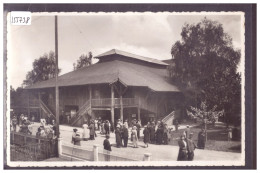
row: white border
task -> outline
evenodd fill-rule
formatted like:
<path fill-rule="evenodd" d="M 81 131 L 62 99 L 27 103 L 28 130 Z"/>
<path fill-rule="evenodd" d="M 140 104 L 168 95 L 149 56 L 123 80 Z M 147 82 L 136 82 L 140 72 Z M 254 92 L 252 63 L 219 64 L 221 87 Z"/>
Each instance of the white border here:
<path fill-rule="evenodd" d="M 79 162 L 14 162 L 10 161 L 10 154 L 7 155 L 7 165 L 13 167 L 24 167 L 33 166 L 38 167 L 36 166 L 52 167 L 56 166 L 60 167 L 67 166 L 65 167 L 78 166 L 138 166 L 244 166 L 245 164 L 245 96 L 245 36 L 245 18 L 243 12 L 159 12 L 155 13 L 151 12 L 141 12 L 143 13 L 138 12 L 132 13 L 134 12 L 127 12 L 123 13 L 108 13 L 116 15 L 118 14 L 123 15 L 127 15 L 131 14 L 132 15 L 144 14 L 151 15 L 167 15 L 171 14 L 180 15 L 191 15 L 189 14 L 198 15 L 241 15 L 241 41 L 241 65 L 243 69 L 241 76 L 242 85 L 241 89 L 242 97 L 241 101 L 242 109 L 241 108 L 242 118 L 242 132 L 241 147 L 242 151 L 241 155 L 241 159 L 237 161 L 195 161 L 191 162 L 167 161 L 152 161 L 146 162 L 142 161 L 138 162 L 95 162 L 91 161 Z M 10 80 L 8 77 L 9 72 L 10 74 L 10 69 L 7 69 L 7 86 L 8 91 L 7 99 L 7 141 L 10 141 L 10 127 L 8 124 L 10 124 Z M 96 13 L 88 13 L 84 12 L 80 13 L 77 12 L 73 13 L 67 13 L 61 12 L 63 13 L 32 13 L 32 15 L 49 15 L 54 16 L 55 14 L 62 15 L 90 15 L 109 14 L 104 12 Z M 10 142 L 7 142 L 7 153 L 10 153 Z M 7 34 L 7 49 L 9 46 L 8 39 L 10 36 L 10 34 Z M 7 57 L 7 67 L 11 65 Z M 9 25 L 7 25 L 7 32 L 9 28 Z"/>

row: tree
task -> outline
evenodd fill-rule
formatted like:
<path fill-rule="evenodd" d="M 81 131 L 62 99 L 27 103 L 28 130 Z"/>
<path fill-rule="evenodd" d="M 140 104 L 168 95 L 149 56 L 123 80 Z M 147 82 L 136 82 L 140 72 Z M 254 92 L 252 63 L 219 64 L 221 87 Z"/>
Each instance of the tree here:
<path fill-rule="evenodd" d="M 91 65 L 92 63 L 92 59 L 93 57 L 91 52 L 90 51 L 88 55 L 82 54 L 77 61 L 77 64 L 73 63 L 73 66 L 74 70 L 80 69 L 80 68 Z"/>
<path fill-rule="evenodd" d="M 182 88 L 189 99 L 194 101 L 189 103 L 195 105 L 194 100 L 198 102 L 206 101 L 209 108 L 212 108 L 217 105 L 217 109 L 220 110 L 224 109 L 226 115 L 229 114 L 229 117 L 240 114 L 241 108 L 240 101 L 241 103 L 241 76 L 237 71 L 237 67 L 240 60 L 240 50 L 234 50 L 231 37 L 226 33 L 224 31 L 222 24 L 216 21 L 209 20 L 205 18 L 197 24 L 185 24 L 182 29 L 181 35 L 182 39 L 176 42 L 172 47 L 171 52 L 174 62 L 169 68 L 170 78 Z"/>
<path fill-rule="evenodd" d="M 33 69 L 27 73 L 26 78 L 23 82 L 23 85 L 28 86 L 29 86 L 37 82 L 44 81 L 55 77 L 55 53 L 52 51 L 50 51 L 49 54 L 46 53 L 38 59 L 36 59 L 33 63 Z M 61 69 L 59 69 L 59 74 L 61 71 Z"/>
<path fill-rule="evenodd" d="M 216 111 L 217 106 L 215 106 L 211 109 L 208 109 L 207 103 L 206 102 L 202 102 L 200 106 L 200 108 L 198 108 L 190 106 L 191 111 L 187 110 L 187 113 L 189 117 L 193 119 L 198 118 L 202 120 L 204 124 L 204 129 L 206 133 L 206 141 L 207 139 L 207 122 L 211 122 L 213 125 L 214 126 L 216 121 L 217 121 L 220 116 L 223 116 L 224 112 L 224 110 L 218 111 Z"/>
<path fill-rule="evenodd" d="M 198 108 L 190 106 L 191 111 L 187 110 L 187 112 L 188 116 L 192 118 L 192 119 L 197 118 L 204 120 L 202 121 L 206 120 L 210 122 L 214 125 L 217 120 L 220 116 L 223 116 L 224 112 L 224 110 L 220 111 L 216 111 L 217 106 L 215 106 L 211 109 L 208 109 L 207 103 L 206 102 L 202 102 L 200 106 L 200 108 Z"/>

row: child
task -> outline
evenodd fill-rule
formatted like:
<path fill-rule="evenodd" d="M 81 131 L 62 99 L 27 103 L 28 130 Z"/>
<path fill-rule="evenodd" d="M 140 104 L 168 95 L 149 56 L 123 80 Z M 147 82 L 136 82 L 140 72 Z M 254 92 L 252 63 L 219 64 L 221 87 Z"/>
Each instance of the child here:
<path fill-rule="evenodd" d="M 111 149 L 111 145 L 109 139 L 110 137 L 107 133 L 106 138 L 103 143 L 104 149 L 109 151 L 113 151 Z"/>

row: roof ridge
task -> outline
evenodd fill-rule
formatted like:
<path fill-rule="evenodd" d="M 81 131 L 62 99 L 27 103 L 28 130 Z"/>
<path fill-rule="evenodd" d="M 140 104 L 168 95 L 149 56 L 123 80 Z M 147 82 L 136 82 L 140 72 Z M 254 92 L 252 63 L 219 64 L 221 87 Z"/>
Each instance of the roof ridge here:
<path fill-rule="evenodd" d="M 95 56 L 95 58 L 100 59 L 102 57 L 104 57 L 110 55 L 116 54 L 124 56 L 135 59 L 148 62 L 151 63 L 163 65 L 167 65 L 165 66 L 169 65 L 161 60 L 153 58 L 148 57 L 141 55 L 139 55 L 132 53 L 117 49 L 112 49 L 108 51 L 101 54 L 97 56 Z"/>

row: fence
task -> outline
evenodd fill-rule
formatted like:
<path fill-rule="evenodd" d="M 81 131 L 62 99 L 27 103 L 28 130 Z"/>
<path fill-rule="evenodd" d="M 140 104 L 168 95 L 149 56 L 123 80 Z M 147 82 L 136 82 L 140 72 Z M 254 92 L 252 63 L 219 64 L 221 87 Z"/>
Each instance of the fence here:
<path fill-rule="evenodd" d="M 47 159 L 51 157 L 51 152 L 49 146 L 50 145 L 46 145 L 43 143 L 39 144 L 34 144 L 23 146 L 11 146 L 11 152 L 10 157 L 11 155 L 11 161 L 39 161 Z"/>
<path fill-rule="evenodd" d="M 57 148 L 58 148 L 57 144 L 57 140 L 55 139 L 42 138 L 16 132 L 11 132 L 11 142 L 10 140 L 11 146 L 11 160 L 14 161 L 35 161 L 47 159 L 53 157 L 57 157 L 58 153 Z"/>
<path fill-rule="evenodd" d="M 111 105 L 112 99 L 110 98 L 105 98 L 101 99 L 92 99 L 91 102 L 92 107 L 111 107 Z M 138 99 L 134 98 L 122 98 L 122 102 L 123 106 L 128 107 L 133 107 L 138 106 Z M 120 106 L 120 98 L 114 98 L 114 102 L 115 106 Z"/>
<path fill-rule="evenodd" d="M 71 144 L 65 143 L 63 144 L 62 145 L 62 155 L 64 155 L 68 158 L 71 157 L 71 161 L 75 159 L 72 158 L 77 158 L 81 160 L 94 161 L 142 161 L 142 160 L 146 161 L 150 161 L 151 155 L 152 154 L 146 153 L 145 153 L 143 158 L 138 160 L 138 159 L 127 158 L 124 156 L 117 155 L 109 151 L 105 150 L 99 150 L 99 149 L 98 145 L 94 145 L 93 148 L 83 148 L 80 146 L 76 146 Z"/>

